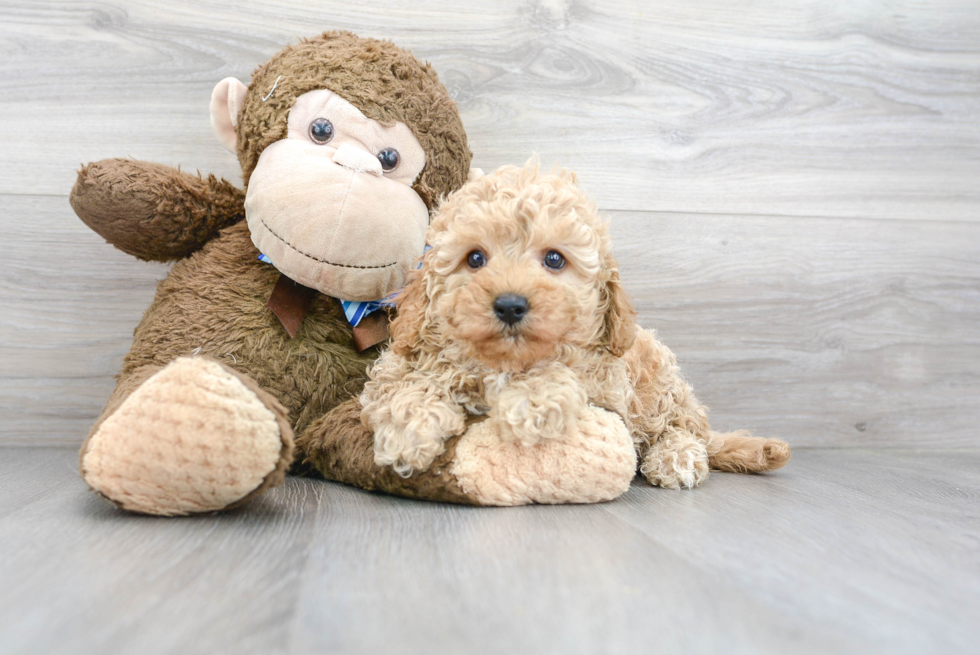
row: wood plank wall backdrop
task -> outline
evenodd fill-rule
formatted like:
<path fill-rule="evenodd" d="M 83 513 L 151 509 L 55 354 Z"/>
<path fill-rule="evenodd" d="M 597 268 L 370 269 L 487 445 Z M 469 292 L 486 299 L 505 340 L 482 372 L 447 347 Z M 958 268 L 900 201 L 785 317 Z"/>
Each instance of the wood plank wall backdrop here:
<path fill-rule="evenodd" d="M 746 427 L 768 436 L 782 435 L 797 447 L 884 446 L 970 447 L 980 445 L 980 12 L 977 1 L 669 0 L 502 0 L 464 4 L 422 0 L 375 3 L 272 1 L 78 0 L 2 0 L 0 12 L 0 444 L 78 444 L 104 403 L 132 332 L 167 267 L 141 263 L 114 250 L 76 220 L 66 200 L 79 163 L 124 155 L 214 173 L 240 183 L 237 163 L 210 134 L 207 108 L 212 85 L 229 74 L 247 81 L 253 68 L 296 37 L 336 28 L 394 40 L 432 62 L 459 103 L 478 166 L 489 169 L 539 154 L 544 163 L 568 165 L 611 218 L 625 280 L 646 325 L 658 328 L 721 428 Z"/>

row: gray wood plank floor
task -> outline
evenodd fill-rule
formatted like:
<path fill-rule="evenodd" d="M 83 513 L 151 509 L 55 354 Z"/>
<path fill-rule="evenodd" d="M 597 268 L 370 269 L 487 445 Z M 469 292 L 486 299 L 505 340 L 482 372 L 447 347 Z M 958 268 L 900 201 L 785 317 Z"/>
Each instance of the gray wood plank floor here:
<path fill-rule="evenodd" d="M 638 480 L 624 498 L 605 505 L 492 509 L 429 504 L 376 495 L 324 481 L 295 478 L 243 510 L 223 515 L 171 520 L 129 515 L 92 496 L 74 474 L 75 453 L 67 448 L 0 448 L 0 653 L 374 653 L 693 653 L 970 653 L 980 637 L 980 451 L 799 450 L 788 468 L 764 477 L 715 473 L 701 489 L 685 492 L 658 490 Z"/>

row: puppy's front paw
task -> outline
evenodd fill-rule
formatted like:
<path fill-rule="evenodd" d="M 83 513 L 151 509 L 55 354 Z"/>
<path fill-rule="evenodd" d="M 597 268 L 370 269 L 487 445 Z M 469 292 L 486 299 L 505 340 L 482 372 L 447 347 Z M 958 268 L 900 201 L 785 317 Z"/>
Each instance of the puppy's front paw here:
<path fill-rule="evenodd" d="M 518 442 L 525 446 L 532 446 L 543 440 L 556 440 L 564 438 L 575 429 L 578 412 L 573 407 L 564 412 L 561 404 L 556 402 L 542 403 L 535 403 L 524 394 L 512 391 L 502 395 L 491 409 L 488 419 L 503 442 Z"/>
<path fill-rule="evenodd" d="M 443 404 L 437 403 L 425 405 L 407 410 L 403 416 L 391 416 L 393 420 L 371 425 L 375 433 L 374 442 L 375 462 L 382 466 L 390 465 L 401 477 L 409 477 L 413 471 L 424 471 L 444 449 L 444 441 L 450 437 L 463 433 L 466 427 L 464 418 L 461 412 Z"/>
<path fill-rule="evenodd" d="M 693 437 L 689 439 L 661 438 L 646 455 L 639 469 L 652 485 L 673 489 L 693 488 L 702 483 L 709 475 L 708 453 L 705 445 Z"/>
<path fill-rule="evenodd" d="M 576 430 L 577 420 L 588 402 L 587 394 L 576 376 L 564 366 L 556 365 L 534 375 L 513 379 L 492 393 L 490 419 L 501 440 L 519 443 L 526 446 L 532 446 L 544 440 L 564 439 Z"/>

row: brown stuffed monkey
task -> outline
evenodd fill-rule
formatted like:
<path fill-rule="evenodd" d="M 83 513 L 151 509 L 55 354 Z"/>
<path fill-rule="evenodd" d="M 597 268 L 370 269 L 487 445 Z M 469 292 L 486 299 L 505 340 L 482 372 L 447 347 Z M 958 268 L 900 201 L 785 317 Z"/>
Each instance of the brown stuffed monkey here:
<path fill-rule="evenodd" d="M 84 165 L 71 195 L 71 206 L 86 224 L 116 247 L 143 260 L 176 261 L 137 328 L 114 391 L 80 451 L 80 473 L 92 489 L 124 509 L 151 514 L 178 515 L 219 510 L 239 504 L 280 483 L 293 461 L 323 461 L 336 446 L 323 443 L 323 421 L 314 443 L 328 454 L 294 453 L 294 439 L 335 406 L 361 392 L 367 367 L 385 338 L 384 310 L 362 317 L 367 304 L 395 293 L 423 251 L 429 211 L 440 197 L 460 187 L 467 178 L 471 156 L 457 108 L 431 67 L 390 43 L 332 31 L 284 49 L 256 70 L 248 87 L 231 77 L 219 83 L 212 96 L 211 117 L 216 134 L 240 158 L 246 193 L 213 176 L 195 176 L 161 165 L 118 158 Z M 345 443 L 343 470 L 361 467 L 357 477 L 370 487 L 374 475 L 393 476 L 375 469 L 369 434 L 362 441 Z M 443 491 L 433 475 L 413 482 L 421 495 L 438 499 L 453 489 Z"/>

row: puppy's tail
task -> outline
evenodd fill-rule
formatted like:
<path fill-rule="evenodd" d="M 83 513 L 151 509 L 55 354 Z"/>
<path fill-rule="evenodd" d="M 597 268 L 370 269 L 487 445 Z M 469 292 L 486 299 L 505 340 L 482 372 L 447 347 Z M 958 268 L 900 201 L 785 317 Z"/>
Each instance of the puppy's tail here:
<path fill-rule="evenodd" d="M 785 465 L 791 457 L 789 445 L 782 440 L 752 436 L 747 430 L 728 433 L 710 432 L 707 445 L 710 468 L 723 471 L 747 473 L 768 471 L 778 469 Z"/>

